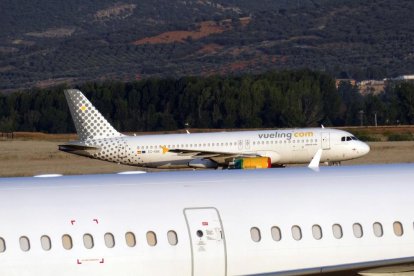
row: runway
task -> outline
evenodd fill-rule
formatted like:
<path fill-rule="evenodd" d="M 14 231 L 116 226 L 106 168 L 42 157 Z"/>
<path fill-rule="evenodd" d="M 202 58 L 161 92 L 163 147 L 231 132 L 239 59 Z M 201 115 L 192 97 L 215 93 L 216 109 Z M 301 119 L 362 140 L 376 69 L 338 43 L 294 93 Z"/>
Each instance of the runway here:
<path fill-rule="evenodd" d="M 0 140 L 0 177 L 11 176 L 31 176 L 41 174 L 57 173 L 66 175 L 73 174 L 85 174 L 108 173 L 137 170 L 161 171 L 156 169 L 146 169 L 130 166 L 122 165 L 86 158 L 58 151 L 58 145 L 65 141 L 51 140 L 13 139 L 15 140 Z M 343 162 L 342 165 L 361 164 L 402 163 L 414 163 L 414 141 L 405 141 L 403 142 L 370 142 L 371 151 L 368 155 L 359 159 Z"/>

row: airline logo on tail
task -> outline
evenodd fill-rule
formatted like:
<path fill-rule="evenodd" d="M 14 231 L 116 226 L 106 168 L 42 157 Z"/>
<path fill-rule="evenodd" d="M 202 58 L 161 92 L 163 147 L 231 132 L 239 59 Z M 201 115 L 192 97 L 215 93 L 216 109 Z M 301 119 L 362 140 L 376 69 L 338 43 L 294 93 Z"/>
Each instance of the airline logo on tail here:
<path fill-rule="evenodd" d="M 92 105 L 90 101 L 84 96 L 82 92 L 76 89 L 70 89 L 64 91 L 75 126 L 79 137 L 81 141 L 85 141 L 89 140 L 107 138 L 120 137 L 124 135 L 115 130 L 96 108 Z"/>

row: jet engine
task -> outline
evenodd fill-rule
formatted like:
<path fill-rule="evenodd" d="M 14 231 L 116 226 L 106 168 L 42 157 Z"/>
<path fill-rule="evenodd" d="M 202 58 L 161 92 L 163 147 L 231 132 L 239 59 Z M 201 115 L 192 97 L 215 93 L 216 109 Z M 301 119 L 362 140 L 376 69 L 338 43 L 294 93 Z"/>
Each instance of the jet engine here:
<path fill-rule="evenodd" d="M 271 168 L 271 159 L 268 157 L 251 157 L 249 158 L 245 158 L 235 159 L 233 163 L 234 163 L 232 167 L 235 169 L 262 169 Z"/>

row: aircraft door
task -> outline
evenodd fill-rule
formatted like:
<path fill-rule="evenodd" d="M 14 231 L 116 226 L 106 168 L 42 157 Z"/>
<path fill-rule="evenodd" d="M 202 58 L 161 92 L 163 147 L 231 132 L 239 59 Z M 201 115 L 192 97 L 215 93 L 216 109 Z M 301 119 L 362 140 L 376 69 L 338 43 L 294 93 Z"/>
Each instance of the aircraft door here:
<path fill-rule="evenodd" d="M 330 149 L 330 133 L 328 132 L 324 132 L 322 133 L 321 134 L 321 145 L 322 149 Z"/>
<path fill-rule="evenodd" d="M 250 149 L 250 141 L 251 140 L 247 139 L 245 141 L 245 149 L 248 150 Z"/>
<path fill-rule="evenodd" d="M 226 276 L 226 268 L 227 264 L 225 238 L 221 220 L 217 209 L 213 208 L 189 208 L 184 210 L 184 213 L 188 229 L 190 236 L 192 256 L 192 275 L 209 276 L 213 275 L 222 276 Z"/>
<path fill-rule="evenodd" d="M 241 150 L 243 149 L 243 140 L 238 140 L 238 149 Z"/>
<path fill-rule="evenodd" d="M 118 139 L 118 145 L 117 143 L 118 151 L 118 158 L 119 162 L 122 162 L 126 160 L 127 155 L 127 151 L 128 147 L 125 140 L 124 139 L 120 139 L 119 141 Z"/>

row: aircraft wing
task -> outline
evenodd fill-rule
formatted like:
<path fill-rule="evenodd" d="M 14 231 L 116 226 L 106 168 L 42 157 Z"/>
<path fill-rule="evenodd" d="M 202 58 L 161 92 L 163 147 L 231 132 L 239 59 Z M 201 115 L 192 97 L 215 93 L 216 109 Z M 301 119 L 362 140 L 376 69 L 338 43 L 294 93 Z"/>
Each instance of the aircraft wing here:
<path fill-rule="evenodd" d="M 194 150 L 182 149 L 169 149 L 166 151 L 170 152 L 175 153 L 180 156 L 189 156 L 195 158 L 211 158 L 209 159 L 221 158 L 228 159 L 226 158 L 246 157 L 244 158 L 252 157 L 256 157 L 261 156 L 255 153 L 234 153 L 228 152 L 206 151 Z"/>
<path fill-rule="evenodd" d="M 335 276 L 344 275 L 351 276 L 355 275 L 370 276 L 378 276 L 393 275 L 408 276 L 414 274 L 414 257 L 408 257 L 410 258 L 405 258 L 382 260 L 359 263 L 344 264 L 342 265 L 316 268 L 304 269 L 296 271 L 290 271 L 270 273 L 247 275 L 245 276 L 253 276 L 294 275 L 318 275 Z"/>

